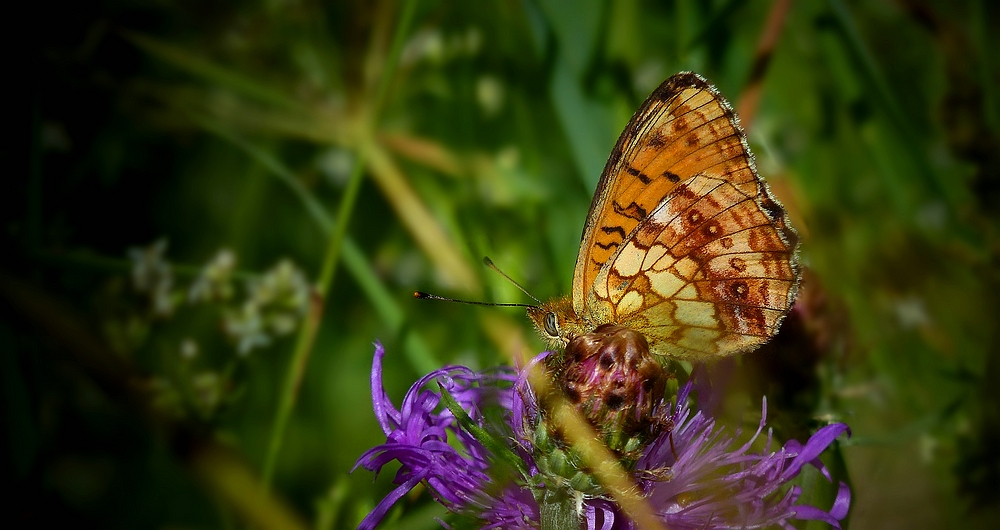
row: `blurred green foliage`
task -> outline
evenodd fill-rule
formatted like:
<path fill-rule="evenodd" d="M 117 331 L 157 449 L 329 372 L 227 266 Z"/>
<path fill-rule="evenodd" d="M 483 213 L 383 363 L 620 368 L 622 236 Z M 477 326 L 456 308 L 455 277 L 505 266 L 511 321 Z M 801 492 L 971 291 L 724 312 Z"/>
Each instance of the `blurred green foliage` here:
<path fill-rule="evenodd" d="M 773 351 L 739 360 L 733 386 L 752 411 L 767 393 L 781 433 L 793 435 L 830 419 L 848 421 L 855 435 L 832 458 L 854 487 L 853 528 L 993 527 L 1000 519 L 1000 273 L 1000 121 L 999 8 L 984 0 L 808 1 L 792 3 L 776 33 L 766 23 L 787 2 L 535 0 L 487 2 L 144 2 L 115 0 L 33 6 L 32 37 L 17 48 L 27 55 L 22 97 L 8 103 L 27 112 L 29 147 L 4 146 L 6 160 L 28 160 L 3 193 L 3 273 L 26 281 L 69 306 L 33 319 L 8 295 L 1 308 L 5 473 L 15 488 L 6 517 L 17 527 L 71 520 L 86 527 L 237 527 L 278 525 L 250 503 L 263 478 L 294 512 L 318 528 L 352 528 L 391 487 L 390 477 L 348 472 L 361 452 L 384 439 L 369 407 L 371 341 L 382 340 L 388 350 L 386 384 L 396 400 L 416 378 L 444 362 L 488 366 L 543 347 L 516 311 L 414 301 L 415 288 L 458 297 L 505 302 L 527 301 L 517 289 L 478 264 L 485 254 L 540 298 L 568 293 L 580 232 L 597 179 L 618 133 L 648 92 L 674 72 L 693 69 L 711 79 L 744 115 L 759 167 L 799 228 L 808 269 L 797 336 L 777 339 Z M 43 322 L 72 314 L 108 347 L 100 351 L 134 368 L 141 394 L 110 392 L 72 347 L 54 347 Z M 159 265 L 171 268 L 166 314 L 133 279 L 130 257 L 163 239 Z M 426 495 L 405 498 L 399 528 L 433 528 L 438 510 Z M 220 248 L 236 259 L 214 299 L 192 303 L 191 287 L 218 271 Z M 195 448 L 214 442 L 236 457 L 234 467 L 202 465 Z M 243 343 L 231 325 L 250 326 L 246 311 L 267 320 L 265 339 Z M 168 418 L 155 421 L 119 396 L 146 397 Z M 282 269 L 285 285 L 304 285 L 281 296 L 259 290 Z M 760 56 L 757 43 L 770 31 L 777 40 L 772 54 Z M 756 86 L 760 103 L 743 98 Z"/>

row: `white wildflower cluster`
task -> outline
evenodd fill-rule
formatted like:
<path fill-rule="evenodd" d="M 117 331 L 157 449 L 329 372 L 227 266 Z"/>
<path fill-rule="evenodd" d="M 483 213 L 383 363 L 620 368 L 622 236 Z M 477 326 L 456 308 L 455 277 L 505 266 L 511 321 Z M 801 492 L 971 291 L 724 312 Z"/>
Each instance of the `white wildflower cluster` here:
<path fill-rule="evenodd" d="M 312 289 L 303 272 L 289 260 L 283 260 L 262 275 L 247 279 L 242 300 L 237 300 L 237 290 L 234 285 L 237 257 L 230 249 L 221 249 L 199 272 L 195 279 L 186 290 L 186 299 L 189 305 L 222 304 L 222 327 L 226 334 L 236 345 L 239 355 L 246 355 L 256 348 L 270 345 L 276 337 L 293 333 L 306 314 Z M 132 248 L 127 253 L 132 262 L 131 279 L 136 292 L 149 298 L 151 313 L 154 317 L 165 318 L 173 316 L 179 301 L 185 300 L 184 289 L 176 288 L 173 268 L 165 257 L 168 244 L 164 238 L 144 248 Z M 194 358 L 198 348 L 193 339 L 187 338 L 181 350 L 183 358 Z"/>
<path fill-rule="evenodd" d="M 286 335 L 294 331 L 307 312 L 311 288 L 303 273 L 288 260 L 283 260 L 259 279 L 249 281 L 247 289 L 248 295 L 243 304 L 237 309 L 227 312 L 224 321 L 224 328 L 229 335 L 236 340 L 238 353 L 245 355 L 255 348 L 269 345 L 274 337 Z"/>

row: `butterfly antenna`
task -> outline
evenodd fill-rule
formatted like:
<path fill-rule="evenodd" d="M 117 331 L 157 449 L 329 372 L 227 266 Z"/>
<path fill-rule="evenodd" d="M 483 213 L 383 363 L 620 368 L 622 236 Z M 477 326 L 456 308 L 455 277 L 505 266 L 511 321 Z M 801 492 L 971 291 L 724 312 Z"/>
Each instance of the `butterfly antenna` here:
<path fill-rule="evenodd" d="M 452 302 L 475 305 L 502 307 L 536 307 L 530 304 L 510 303 L 496 303 L 477 301 L 464 300 L 441 296 L 419 291 L 415 291 L 413 295 L 415 298 L 425 300 L 435 300 Z"/>
<path fill-rule="evenodd" d="M 509 276 L 498 268 L 489 257 L 484 257 L 483 260 L 484 265 L 498 273 L 510 282 L 530 298 L 536 301 L 541 306 L 542 302 L 531 294 L 523 287 Z"/>

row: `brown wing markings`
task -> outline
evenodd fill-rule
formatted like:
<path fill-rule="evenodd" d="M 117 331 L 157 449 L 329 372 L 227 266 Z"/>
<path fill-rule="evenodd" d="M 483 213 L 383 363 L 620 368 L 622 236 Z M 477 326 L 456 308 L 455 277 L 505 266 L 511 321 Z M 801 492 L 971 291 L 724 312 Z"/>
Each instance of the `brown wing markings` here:
<path fill-rule="evenodd" d="M 606 250 L 614 246 L 618 246 L 632 228 L 631 225 L 626 231 L 624 219 L 630 219 L 628 225 L 637 224 L 648 216 L 646 209 L 634 202 L 629 203 L 628 206 L 623 206 L 616 200 L 611 202 L 615 213 L 622 218 L 618 224 L 603 224 L 596 228 L 600 233 L 594 234 L 592 244 Z M 611 254 L 598 258 L 592 257 L 596 263 L 603 264 Z"/>
<path fill-rule="evenodd" d="M 703 279 L 695 279 L 688 282 L 694 285 L 715 284 L 744 283 L 748 281 L 761 282 L 767 282 L 792 283 L 792 279 L 775 278 L 770 276 L 746 276 L 742 277 L 724 277 L 722 278 L 714 277 Z M 781 309 L 776 306 L 759 305 L 756 307 L 766 307 L 774 309 Z M 754 304 L 749 302 L 745 303 L 735 302 L 740 304 L 753 306 Z M 740 294 L 737 298 L 743 297 Z M 751 293 L 743 293 L 748 295 Z"/>
<path fill-rule="evenodd" d="M 646 149 L 644 144 L 640 142 L 635 142 L 623 153 L 622 162 L 625 172 L 640 179 L 636 181 L 629 182 L 615 191 L 614 198 L 623 203 L 630 200 L 634 201 L 638 198 L 644 196 L 660 199 L 672 188 L 672 184 L 683 179 L 674 172 L 676 180 L 658 170 L 654 171 L 648 171 L 655 160 L 661 157 L 661 149 Z M 665 177 L 670 184 L 657 186 L 660 190 L 649 190 L 650 186 L 654 181 Z M 648 161 L 644 163 L 639 158 L 646 152 L 652 152 L 654 156 Z M 635 138 L 640 139 L 649 135 L 645 130 Z M 655 120 L 643 122 L 643 125 L 651 125 L 658 122 Z M 641 164 L 637 167 L 636 162 Z"/>
<path fill-rule="evenodd" d="M 602 226 L 600 230 L 607 234 L 617 234 L 620 236 L 620 240 L 624 240 L 627 235 L 624 230 L 621 226 Z"/>
<path fill-rule="evenodd" d="M 718 181 L 714 187 L 703 193 L 695 193 L 696 199 L 687 203 L 676 199 L 674 195 L 668 196 L 654 212 L 642 228 L 636 229 L 646 231 L 641 238 L 647 247 L 654 241 L 665 243 L 673 257 L 679 258 L 690 254 L 690 250 L 684 253 L 675 251 L 681 244 L 693 248 L 702 247 L 710 241 L 727 235 L 727 227 L 732 227 L 733 223 L 720 222 L 720 217 L 729 213 L 730 220 L 738 223 L 736 228 L 742 228 L 752 224 L 749 219 L 737 217 L 734 212 L 740 205 L 752 201 L 741 194 L 733 187 L 724 181 Z M 755 209 L 751 208 L 744 213 L 752 215 Z M 665 238 L 662 233 L 668 230 L 672 231 Z M 759 224 L 766 224 L 766 219 L 762 220 Z M 687 188 L 678 187 L 683 191 Z M 721 196 L 715 197 L 716 192 Z"/>
<path fill-rule="evenodd" d="M 673 245 L 668 247 L 671 254 L 676 257 L 689 256 L 695 251 L 720 238 L 730 236 L 735 232 L 747 228 L 761 228 L 765 231 L 771 227 L 765 216 L 756 207 L 744 208 L 745 205 L 754 205 L 754 201 L 745 199 L 713 214 L 711 218 L 712 226 L 719 228 L 712 234 L 699 230 L 707 226 L 707 221 L 685 232 L 683 236 Z M 749 243 L 752 248 L 764 249 L 763 245 L 771 243 L 769 239 L 765 234 L 755 234 L 759 237 Z M 749 235 L 754 238 L 754 231 Z"/>
<path fill-rule="evenodd" d="M 614 148 L 603 173 L 582 238 L 583 243 L 574 280 L 574 308 L 584 316 L 613 315 L 621 306 L 626 320 L 639 330 L 650 329 L 649 342 L 657 351 L 690 360 L 732 354 L 764 342 L 785 315 L 797 282 L 794 233 L 787 225 L 787 217 L 756 172 L 753 155 L 746 146 L 746 138 L 731 107 L 713 87 L 695 74 L 678 74 L 661 85 L 638 110 Z M 650 278 L 643 274 L 622 277 L 611 270 L 627 248 L 635 247 L 627 258 L 632 269 L 636 264 L 635 252 L 654 252 L 652 260 L 638 259 L 638 265 L 644 268 L 655 265 L 655 255 L 665 256 L 664 238 L 675 243 L 669 247 L 677 266 L 664 262 L 676 275 L 683 259 L 691 260 L 683 267 L 692 291 L 706 291 L 694 301 L 709 302 L 704 309 L 689 305 L 682 311 L 680 323 L 668 318 L 655 326 L 650 326 L 658 313 L 671 311 L 668 302 L 647 288 L 638 310 L 636 301 L 605 307 L 612 297 L 607 283 L 627 284 L 632 292 Z M 668 224 L 695 210 L 699 210 L 693 221 L 675 223 L 673 234 L 662 234 Z M 744 299 L 783 305 L 776 309 L 738 302 Z M 603 272 L 604 294 L 593 278 Z M 657 250 L 641 244 L 657 243 Z M 652 217 L 663 207 L 659 220 Z"/>
<path fill-rule="evenodd" d="M 717 308 L 715 319 L 723 324 L 723 331 L 764 338 L 769 337 L 782 319 L 790 302 L 789 293 L 794 292 L 795 268 L 792 259 L 792 250 L 784 245 L 774 227 L 770 224 L 754 202 L 730 186 L 727 192 L 739 202 L 725 206 L 712 194 L 726 182 L 718 182 L 714 188 L 685 207 L 675 210 L 671 222 L 666 225 L 660 224 L 664 218 L 659 210 L 649 217 L 641 229 L 662 232 L 673 227 L 674 237 L 663 237 L 659 234 L 638 238 L 661 243 L 675 241 L 672 254 L 676 261 L 686 258 L 692 259 L 698 266 L 688 277 L 699 293 L 693 300 L 711 300 Z M 719 275 L 713 268 L 716 261 L 726 258 L 727 252 L 708 253 L 703 251 L 706 245 L 719 241 L 723 236 L 746 235 L 761 231 L 770 232 L 770 237 L 761 238 L 775 249 L 768 253 L 742 253 L 754 263 L 775 268 L 772 273 L 759 276 L 745 273 L 734 278 L 730 271 Z M 706 230 L 710 228 L 717 228 L 711 237 L 704 235 L 702 244 L 683 253 L 675 251 L 681 244 L 696 239 L 691 232 Z M 733 227 L 734 223 L 719 224 L 714 218 L 728 214 L 737 221 L 735 228 L 727 233 L 724 226 Z M 716 208 L 717 212 L 708 221 L 696 216 L 698 209 L 709 211 L 706 207 Z M 749 238 L 746 245 L 742 240 L 740 248 L 761 247 Z M 749 217 L 741 219 L 736 214 L 741 205 L 748 208 L 744 213 Z M 706 279 L 693 279 L 700 270 Z M 758 223 L 747 227 L 749 219 L 756 219 Z M 661 207 L 668 209 L 670 199 L 666 199 Z M 742 303 L 740 299 L 757 300 L 751 303 Z M 685 226 L 690 229 L 686 232 L 677 229 Z M 683 296 L 674 295 L 671 299 L 680 300 Z M 758 293 L 754 296 L 751 288 L 757 288 Z M 747 342 L 742 347 L 751 347 L 753 343 Z M 726 248 L 726 243 L 718 243 L 721 247 Z M 750 268 L 744 263 L 744 270 Z M 670 270 L 676 274 L 673 265 Z M 729 247 L 736 246 L 730 241 Z"/>
<path fill-rule="evenodd" d="M 730 152 L 737 151 L 736 157 L 742 149 L 734 145 L 726 146 L 724 141 L 731 138 L 739 140 L 737 132 L 723 114 L 704 121 L 689 130 L 682 136 L 664 144 L 656 149 L 636 149 L 634 154 L 629 150 L 628 155 L 629 162 L 646 174 L 663 174 L 659 168 L 665 165 L 661 160 L 674 161 L 672 165 L 663 168 L 681 176 L 686 174 L 682 171 L 673 171 L 676 166 L 685 162 L 698 152 L 711 148 L 715 152 Z M 700 134 L 705 127 L 711 128 L 711 134 Z M 719 135 L 719 130 L 729 128 L 725 135 Z M 701 170 L 691 170 L 688 175 L 693 175 Z M 706 145 L 699 144 L 704 140 L 711 140 Z M 684 146 L 676 145 L 684 139 Z M 661 128 L 671 123 L 667 121 Z M 650 167 L 658 167 L 651 171 Z M 702 157 L 695 160 L 701 161 Z"/>
<path fill-rule="evenodd" d="M 640 222 L 648 216 L 647 210 L 635 202 L 631 202 L 628 206 L 622 206 L 618 201 L 613 201 L 613 205 L 615 213 L 621 216 Z"/>
<path fill-rule="evenodd" d="M 692 192 L 688 183 L 677 185 L 660 203 L 652 213 L 645 221 L 634 228 L 629 237 L 634 238 L 642 245 L 648 248 L 655 242 L 662 243 L 664 239 L 673 241 L 679 236 L 663 238 L 662 234 L 678 216 L 682 214 L 703 197 L 704 193 Z"/>
<path fill-rule="evenodd" d="M 655 178 L 647 185 L 643 185 L 641 181 L 636 178 L 632 183 L 622 188 L 613 198 L 621 204 L 630 203 L 642 203 L 646 205 L 647 215 L 658 204 L 676 188 L 675 184 L 668 179 L 659 178 Z M 655 202 L 651 199 L 657 198 Z"/>
<path fill-rule="evenodd" d="M 777 328 L 788 309 L 734 301 L 732 294 L 719 292 L 734 290 L 741 288 L 747 290 L 743 296 L 749 295 L 750 284 L 744 281 L 736 281 L 725 283 L 702 281 L 690 282 L 696 284 L 709 283 L 708 293 L 704 293 L 695 299 L 687 299 L 679 297 L 673 297 L 663 302 L 662 306 L 668 310 L 658 309 L 659 312 L 667 313 L 670 318 L 661 319 L 661 324 L 655 324 L 646 319 L 641 330 L 647 334 L 658 328 L 681 327 L 709 329 L 720 331 L 720 340 L 728 334 L 736 334 L 750 337 L 769 338 Z M 694 324 L 690 322 L 680 323 L 675 316 L 676 302 L 692 301 L 701 302 L 712 299 L 712 320 L 716 323 L 711 326 Z M 792 281 L 783 281 L 779 283 L 791 285 Z M 765 286 L 767 282 L 757 282 Z"/>
<path fill-rule="evenodd" d="M 666 143 L 660 130 L 681 116 L 675 115 L 665 120 L 660 119 L 664 114 L 668 114 L 673 110 L 670 105 L 660 107 L 637 122 L 630 135 L 627 147 L 623 151 L 619 163 L 625 166 L 625 171 L 633 176 L 645 176 L 651 179 L 657 177 L 649 177 L 653 172 L 647 171 L 650 165 L 662 155 L 663 148 L 676 143 L 677 139 Z M 636 190 L 636 182 L 631 182 L 617 193 L 615 198 L 620 198 L 624 195 L 638 196 L 644 193 L 645 188 L 641 186 Z M 653 158 L 638 168 L 635 163 L 644 152 L 653 152 Z M 688 110 L 687 113 L 694 112 L 714 102 L 710 99 L 695 108 Z M 700 124 L 694 130 L 711 122 L 724 118 L 722 114 Z M 696 91 L 677 106 L 680 106 L 702 93 Z M 644 138 L 658 138 L 657 142 L 640 142 Z M 674 174 L 677 180 L 668 178 L 672 183 L 680 179 L 678 175 Z M 640 178 L 643 184 L 649 184 L 650 181 Z M 659 176 L 665 176 L 662 171 Z M 651 145 L 654 149 L 647 149 Z"/>
<path fill-rule="evenodd" d="M 642 184 L 647 185 L 651 183 L 652 179 L 647 175 L 630 165 L 626 165 L 626 172 L 631 175 L 638 178 Z"/>
<path fill-rule="evenodd" d="M 643 330 L 654 330 L 660 328 L 667 328 L 674 327 L 681 328 L 690 327 L 694 328 L 718 330 L 721 329 L 718 326 L 714 327 L 694 325 L 690 324 L 679 324 L 674 321 L 659 323 L 645 323 L 641 326 Z M 784 315 L 785 311 L 777 309 L 763 307 L 724 303 L 720 303 L 721 306 L 731 306 L 743 308 L 757 309 L 761 310 L 763 314 L 773 315 L 773 319 Z M 723 330 L 731 333 L 733 329 L 723 324 Z M 666 304 L 671 301 L 667 300 L 658 305 Z M 755 336 L 763 336 L 761 335 L 752 335 Z"/>
<path fill-rule="evenodd" d="M 718 244 L 726 249 L 731 248 L 737 244 L 731 238 L 744 236 L 746 232 L 750 232 L 762 228 L 774 228 L 769 224 L 766 223 L 757 225 L 748 226 L 724 235 L 716 240 L 707 242 L 704 246 L 691 251 L 699 250 L 708 246 Z M 750 249 L 749 252 L 771 252 L 792 254 L 794 246 L 784 241 L 779 237 L 775 240 L 769 240 L 765 243 L 774 243 L 774 246 L 760 246 L 761 241 L 757 239 L 757 245 L 751 245 L 748 236 L 746 247 Z M 715 255 L 727 255 L 720 252 Z M 728 243 L 724 240 L 730 239 Z M 774 234 L 777 235 L 776 229 Z"/>
<path fill-rule="evenodd" d="M 720 239 L 756 230 L 760 232 L 771 232 L 778 237 L 774 239 L 767 237 L 758 237 L 750 241 L 750 248 L 755 251 L 762 252 L 792 252 L 792 247 L 782 239 L 773 225 L 766 221 L 753 224 L 737 219 L 736 222 L 740 223 L 737 230 L 727 231 L 723 230 L 709 237 L 704 232 L 698 235 L 704 236 L 704 240 L 698 245 L 688 247 L 685 253 L 671 252 L 671 255 L 679 259 L 701 251 L 709 245 Z M 690 233 L 705 229 L 710 222 L 715 222 L 719 226 L 732 228 L 733 223 L 719 222 L 720 217 L 730 214 L 735 219 L 734 207 L 730 207 L 720 211 L 711 219 L 692 229 L 672 246 L 668 247 L 668 251 L 675 251 L 680 244 L 688 243 L 683 239 L 690 239 Z M 745 200 L 733 206 L 737 206 L 745 203 L 754 201 Z"/>
<path fill-rule="evenodd" d="M 791 279 L 795 277 L 796 271 L 791 262 L 791 252 L 787 250 L 777 250 L 773 251 L 756 251 L 715 254 L 707 254 L 693 259 L 698 265 L 694 272 L 703 272 L 708 276 L 712 278 L 720 277 L 736 279 L 772 279 L 776 280 Z M 720 267 L 713 267 L 713 262 L 720 262 L 725 263 Z"/>
<path fill-rule="evenodd" d="M 737 136 L 728 136 L 717 140 L 710 144 L 702 145 L 696 149 L 692 149 L 682 155 L 671 155 L 670 158 L 676 161 L 665 169 L 680 175 L 688 174 L 692 175 L 700 173 L 705 173 L 705 169 L 721 162 L 726 162 L 746 156 L 742 148 L 742 143 Z M 711 163 L 713 159 L 722 159 Z"/>
<path fill-rule="evenodd" d="M 689 85 L 682 88 L 674 87 L 671 95 L 669 99 L 660 99 L 661 105 L 654 107 L 661 115 L 665 112 L 669 112 L 675 115 L 680 116 L 686 114 L 686 112 L 681 112 L 677 113 L 673 112 L 705 92 L 707 85 Z M 694 108 L 699 108 L 709 102 L 707 101 Z"/>
<path fill-rule="evenodd" d="M 678 244 L 682 243 L 685 236 L 681 236 L 681 240 L 672 246 L 666 248 L 671 260 L 678 261 L 688 257 L 699 263 L 725 256 L 743 253 L 747 254 L 768 253 L 787 256 L 785 261 L 790 263 L 790 267 L 794 276 L 796 268 L 791 258 L 793 254 L 792 249 L 788 247 L 781 241 L 780 237 L 763 239 L 756 239 L 752 242 L 747 239 L 745 247 L 750 250 L 739 252 L 724 252 L 720 251 L 710 252 L 703 250 L 708 246 L 716 244 L 725 248 L 732 248 L 736 243 L 731 240 L 753 230 L 772 228 L 768 223 L 762 223 L 756 225 L 748 226 L 732 232 L 724 232 L 717 237 L 704 243 L 700 246 L 691 248 L 685 253 L 669 252 L 673 249 L 676 249 Z M 663 245 L 663 241 L 658 241 L 656 229 L 666 229 L 662 226 L 650 223 L 646 228 L 650 230 L 644 234 L 640 233 L 642 240 L 652 246 L 653 242 Z M 655 261 L 643 270 L 654 269 Z"/>
<path fill-rule="evenodd" d="M 621 225 L 626 232 L 631 232 L 645 217 L 642 212 L 647 212 L 675 185 L 675 180 L 665 173 L 654 176 L 631 164 L 637 155 L 645 151 L 650 139 L 658 138 L 656 144 L 664 139 L 658 135 L 665 121 L 669 123 L 673 110 L 695 101 L 693 108 L 699 109 L 713 103 L 719 96 L 710 90 L 707 82 L 692 73 L 670 78 L 656 90 L 637 111 L 612 151 L 591 206 L 591 211 L 584 229 L 578 269 L 574 277 L 574 291 L 578 292 L 585 289 L 611 256 L 609 239 L 600 236 L 599 225 Z M 635 174 L 636 179 L 626 179 L 622 173 L 631 174 L 630 168 L 649 178 L 652 189 L 647 189 L 645 180 Z M 583 303 L 574 303 L 576 310 L 583 310 Z M 597 237 L 601 237 L 602 246 L 595 245 Z M 643 202 L 639 197 L 651 197 Z M 681 176 L 675 175 L 677 181 L 681 180 Z M 610 206 L 608 200 L 614 201 Z"/>
<path fill-rule="evenodd" d="M 667 197 L 642 226 L 635 229 L 636 236 L 647 248 L 655 242 L 663 243 L 670 251 L 696 230 L 709 228 L 706 223 L 714 226 L 717 233 L 709 234 L 713 237 L 720 237 L 724 235 L 715 219 L 718 213 L 725 210 L 725 205 L 712 196 L 713 191 L 728 184 L 722 181 L 715 182 L 702 180 L 690 184 L 697 184 L 701 187 L 714 186 L 707 191 L 694 192 L 689 189 L 687 184 L 680 185 L 671 195 Z M 671 235 L 663 236 L 665 230 L 671 230 Z M 669 252 L 673 256 L 679 258 L 682 256 L 674 252 Z"/>
<path fill-rule="evenodd" d="M 665 112 L 672 108 L 678 108 L 696 98 L 703 98 L 698 106 L 683 112 L 678 111 L 670 120 L 663 120 L 661 127 L 669 126 L 672 120 L 687 121 L 687 114 L 696 110 L 704 110 L 706 106 L 712 106 L 713 120 L 704 120 L 693 129 L 716 126 L 714 134 L 705 137 L 710 138 L 719 135 L 719 121 L 722 121 L 721 128 L 728 129 L 723 137 L 705 146 L 721 152 L 718 144 L 724 140 L 728 140 L 730 151 L 736 151 L 736 155 L 701 169 L 706 169 L 736 158 L 742 158 L 743 168 L 735 168 L 743 173 L 745 169 L 750 169 L 750 178 L 746 181 L 733 181 L 737 182 L 749 182 L 759 179 L 753 166 L 753 157 L 746 145 L 745 135 L 739 125 L 739 121 L 731 107 L 719 93 L 708 83 L 690 74 L 683 82 L 689 84 L 689 86 L 671 93 L 671 98 L 676 100 L 680 94 L 690 93 L 684 100 L 676 105 L 668 104 L 667 109 L 656 109 Z M 656 158 L 669 156 L 669 160 L 684 162 L 691 156 L 692 152 L 679 154 L 670 153 L 668 149 L 661 149 Z M 643 127 L 659 122 L 659 114 L 654 114 L 658 119 L 647 119 L 642 122 Z M 682 173 L 678 171 L 668 171 L 674 175 L 681 178 Z M 643 167 L 645 173 L 655 173 Z M 669 86 L 678 86 L 681 81 Z M 658 90 L 656 95 L 667 90 Z M 701 118 L 706 117 L 703 112 Z M 673 141 L 679 141 L 680 137 Z"/>
<path fill-rule="evenodd" d="M 703 260 L 703 266 L 712 270 L 711 274 L 724 275 L 731 278 L 744 278 L 765 277 L 775 279 L 791 278 L 795 277 L 795 271 L 791 263 L 791 253 L 787 251 L 768 251 L 764 252 L 742 252 L 711 255 Z"/>
<path fill-rule="evenodd" d="M 722 320 L 730 333 L 756 337 L 766 339 L 775 334 L 788 310 L 759 307 L 751 307 L 732 304 L 720 303 L 719 307 Z"/>
<path fill-rule="evenodd" d="M 643 126 L 654 123 L 661 127 L 666 127 L 677 121 L 682 121 L 683 129 L 685 134 L 679 135 L 675 134 L 674 139 L 662 147 L 670 147 L 683 140 L 687 142 L 687 136 L 701 127 L 708 126 L 718 121 L 722 121 L 724 126 L 728 126 L 732 132 L 725 135 L 737 134 L 738 130 L 733 126 L 732 113 L 720 104 L 718 100 L 708 99 L 696 106 L 684 108 L 682 112 L 671 112 L 683 107 L 683 103 L 672 108 L 666 107 L 656 114 L 657 118 L 667 113 L 672 113 L 667 120 L 644 120 Z M 688 128 L 687 123 L 690 119 L 690 114 L 696 114 L 698 126 Z M 708 91 L 695 91 L 684 103 L 698 96 L 708 94 Z M 705 108 L 711 106 L 710 110 Z"/>
<path fill-rule="evenodd" d="M 735 187 L 748 196 L 759 195 L 756 186 L 751 194 L 740 188 L 740 185 L 751 183 L 757 184 L 759 178 L 749 164 L 745 155 L 739 153 L 729 158 L 724 159 L 704 168 L 698 174 L 710 178 L 722 180 L 732 183 Z M 741 180 L 732 177 L 739 174 L 745 174 L 748 178 Z M 728 165 L 720 171 L 716 169 L 724 165 Z"/>
<path fill-rule="evenodd" d="M 794 284 L 793 280 L 778 280 L 771 278 L 742 278 L 738 279 L 716 279 L 691 282 L 702 298 L 713 299 L 721 318 L 729 329 L 742 329 L 742 326 L 755 326 L 759 329 L 768 329 L 775 328 L 788 310 L 789 301 L 787 297 Z M 764 313 L 768 309 L 772 313 Z"/>
<path fill-rule="evenodd" d="M 720 304 L 720 312 L 722 316 L 722 320 L 726 322 L 727 331 L 732 334 L 737 334 L 750 337 L 757 337 L 765 340 L 776 333 L 778 327 L 785 314 L 785 310 L 779 310 L 767 308 L 738 306 L 730 304 Z"/>
<path fill-rule="evenodd" d="M 697 138 L 702 128 L 707 127 L 711 129 L 716 122 L 722 122 L 723 128 L 728 126 L 731 131 L 722 137 L 727 137 L 737 132 L 731 125 L 732 123 L 730 117 L 722 107 L 717 105 L 710 109 L 705 109 L 716 102 L 709 100 L 695 108 L 691 108 L 683 113 L 675 114 L 669 119 L 664 121 L 662 126 L 666 126 L 679 119 L 683 119 L 685 127 L 684 135 L 675 135 L 675 139 L 663 146 L 667 150 L 683 140 L 686 146 L 690 147 L 692 137 Z M 694 127 L 687 127 L 688 114 L 696 114 L 698 124 Z M 718 129 L 712 130 L 713 136 L 718 136 Z"/>
<path fill-rule="evenodd" d="M 588 234 L 593 244 L 600 237 L 601 248 L 607 250 L 614 238 L 602 237 L 598 230 L 602 225 L 621 226 L 623 231 L 629 232 L 648 215 L 651 201 L 642 201 L 641 197 L 647 196 L 655 198 L 668 192 L 673 183 L 660 190 L 648 190 L 646 186 L 662 179 L 650 177 L 630 164 L 632 154 L 635 150 L 636 141 L 648 135 L 634 136 L 651 123 L 649 118 L 659 116 L 653 108 L 653 112 L 637 113 L 633 126 L 628 129 L 630 134 L 623 134 L 614 153 L 614 165 L 610 161 L 598 193 L 606 193 L 605 189 L 610 181 L 623 187 L 606 191 L 610 192 L 611 207 L 611 211 L 595 217 L 595 212 L 591 211 L 591 217 L 595 220 L 599 219 L 604 222 L 585 228 L 581 253 L 592 253 L 595 249 L 587 246 Z M 599 256 L 590 256 L 590 261 L 593 265 L 580 272 L 584 275 L 581 280 L 585 286 L 612 254 L 602 251 Z M 625 179 L 623 172 L 637 178 Z M 591 203 L 594 209 L 596 203 Z M 602 210 L 608 207 L 602 205 Z M 612 211 L 618 217 L 611 215 Z"/>
<path fill-rule="evenodd" d="M 632 119 L 622 136 L 621 156 L 616 159 L 612 168 L 617 168 L 621 161 L 632 161 L 637 150 L 642 150 L 644 144 L 638 140 L 657 137 L 657 147 L 668 145 L 662 134 L 650 131 L 657 125 L 657 132 L 661 128 L 662 116 L 673 114 L 675 110 L 698 95 L 697 90 L 682 101 L 678 102 L 675 100 L 682 95 L 685 89 L 674 94 L 670 100 L 661 100 L 660 104 L 652 103 L 646 108 L 641 108 Z M 670 122 L 670 118 L 664 122 Z M 648 98 L 646 103 L 650 103 Z"/>
<path fill-rule="evenodd" d="M 782 313 L 788 310 L 783 307 L 778 307 L 771 305 L 761 305 L 757 303 L 749 303 L 733 301 L 730 299 L 722 299 L 720 300 L 713 300 L 713 303 L 719 306 L 727 306 L 747 308 L 751 308 L 764 309 Z M 713 287 L 728 289 L 732 287 L 728 284 L 722 285 L 714 285 L 715 281 L 709 282 L 704 280 L 704 283 L 713 283 Z M 783 283 L 791 284 L 791 280 L 782 280 Z M 682 298 L 671 298 L 678 300 L 686 300 Z M 748 283 L 747 288 L 751 287 Z"/>
<path fill-rule="evenodd" d="M 611 249 L 620 247 L 626 236 L 625 219 L 630 219 L 628 225 L 638 224 L 648 216 L 646 209 L 634 202 L 630 203 L 626 206 L 622 206 L 618 201 L 612 200 L 613 211 L 619 216 L 620 224 L 603 224 L 592 231 L 599 232 L 592 236 L 591 246 L 600 248 L 600 252 L 593 248 L 589 249 L 588 256 L 598 269 L 616 252 Z M 633 226 L 629 226 L 630 231 Z"/>

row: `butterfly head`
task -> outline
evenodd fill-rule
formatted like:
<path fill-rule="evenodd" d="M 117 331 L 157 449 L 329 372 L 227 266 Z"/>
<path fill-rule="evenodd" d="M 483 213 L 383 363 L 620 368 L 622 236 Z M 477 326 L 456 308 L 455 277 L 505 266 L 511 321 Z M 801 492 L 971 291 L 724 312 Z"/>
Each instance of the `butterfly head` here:
<path fill-rule="evenodd" d="M 572 300 L 568 297 L 564 297 L 551 300 L 538 306 L 530 306 L 527 310 L 528 315 L 534 324 L 541 337 L 545 340 L 550 348 L 557 350 L 563 350 L 571 340 L 577 336 L 591 331 L 583 320 L 578 317 L 573 308 Z"/>

